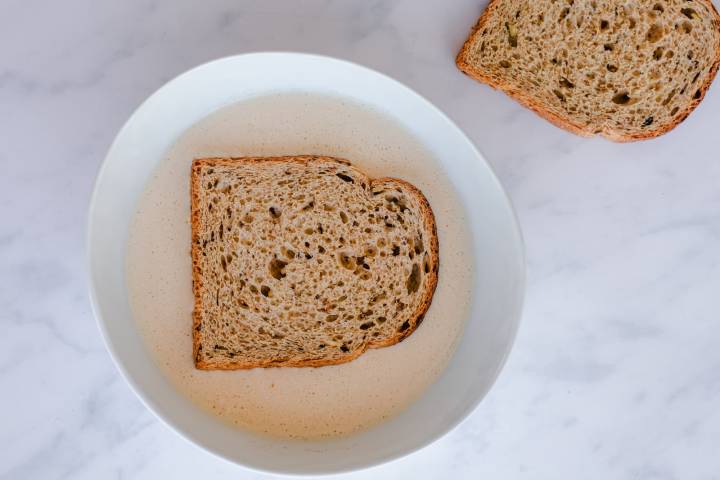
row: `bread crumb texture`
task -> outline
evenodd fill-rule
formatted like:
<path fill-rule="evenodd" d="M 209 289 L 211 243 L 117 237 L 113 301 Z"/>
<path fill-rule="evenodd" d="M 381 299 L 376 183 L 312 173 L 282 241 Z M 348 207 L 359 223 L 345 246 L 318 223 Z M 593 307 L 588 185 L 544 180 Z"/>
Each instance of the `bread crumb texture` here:
<path fill-rule="evenodd" d="M 645 0 L 623 1 L 575 0 L 492 0 L 478 22 L 457 58 L 458 67 L 469 75 L 504 91 L 557 125 L 581 135 L 600 134 L 617 142 L 653 138 L 674 128 L 699 104 L 716 74 L 720 61 L 720 19 L 710 0 Z"/>
<path fill-rule="evenodd" d="M 368 349 L 396 344 L 416 329 L 429 305 L 438 280 L 438 245 L 434 216 L 421 191 L 404 181 L 386 178 L 372 180 L 344 160 L 328 157 L 304 156 L 267 158 L 199 159 L 193 162 L 191 179 L 193 286 L 195 297 L 193 337 L 195 365 L 203 369 L 233 369 L 278 366 L 320 366 L 348 362 Z"/>

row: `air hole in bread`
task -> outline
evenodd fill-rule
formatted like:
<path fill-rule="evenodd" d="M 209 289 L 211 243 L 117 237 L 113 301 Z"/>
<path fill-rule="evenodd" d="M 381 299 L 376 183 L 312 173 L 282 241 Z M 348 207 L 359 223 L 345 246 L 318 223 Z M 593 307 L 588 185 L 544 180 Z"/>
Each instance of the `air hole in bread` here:
<path fill-rule="evenodd" d="M 338 177 L 345 182 L 354 183 L 354 179 L 350 176 L 344 173 L 337 172 L 336 175 Z"/>
<path fill-rule="evenodd" d="M 338 260 L 340 265 L 345 268 L 351 270 L 354 268 L 352 260 L 351 261 L 351 256 L 344 252 L 340 252 L 338 255 Z"/>
<path fill-rule="evenodd" d="M 663 102 L 663 105 L 668 105 L 676 94 L 676 90 L 674 88 L 668 95 Z"/>
<path fill-rule="evenodd" d="M 508 38 L 508 42 L 511 48 L 516 48 L 518 44 L 518 40 L 517 29 L 515 25 L 508 23 L 510 22 L 505 22 L 505 26 L 507 33 Z"/>
<path fill-rule="evenodd" d="M 410 274 L 407 279 L 406 283 L 406 287 L 409 294 L 417 292 L 420 286 L 421 280 L 421 275 L 420 270 L 417 264 L 418 263 L 414 263 Z"/>
<path fill-rule="evenodd" d="M 278 259 L 273 259 L 269 265 L 269 270 L 272 277 L 278 280 L 280 280 L 286 276 L 283 270 L 288 263 Z"/>
<path fill-rule="evenodd" d="M 567 78 L 563 77 L 561 77 L 559 82 L 561 87 L 569 89 L 573 89 L 575 87 L 574 83 L 570 82 Z"/>
<path fill-rule="evenodd" d="M 691 8 L 682 8 L 681 11 L 682 14 L 691 20 L 697 18 L 698 16 L 695 10 Z"/>
<path fill-rule="evenodd" d="M 630 101 L 631 99 L 627 92 L 622 92 L 615 94 L 612 98 L 612 102 L 619 105 L 627 105 Z"/>
<path fill-rule="evenodd" d="M 561 11 L 558 18 L 558 23 L 562 22 L 567 16 L 569 13 L 569 9 L 570 8 L 566 7 L 561 10 Z"/>

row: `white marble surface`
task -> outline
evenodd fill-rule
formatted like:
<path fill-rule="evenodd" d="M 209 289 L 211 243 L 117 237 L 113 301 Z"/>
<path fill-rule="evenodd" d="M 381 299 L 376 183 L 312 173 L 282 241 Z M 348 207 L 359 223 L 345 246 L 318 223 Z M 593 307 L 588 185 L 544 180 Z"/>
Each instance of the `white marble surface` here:
<path fill-rule="evenodd" d="M 551 126 L 501 94 L 471 81 L 454 69 L 453 57 L 486 1 L 201 1 L 0 0 L 0 413 L 0 479 L 189 478 L 269 478 L 220 461 L 178 437 L 150 414 L 123 382 L 104 349 L 88 304 L 84 239 L 86 212 L 94 176 L 116 131 L 137 105 L 167 80 L 199 63 L 229 54 L 262 50 L 290 50 L 321 53 L 349 59 L 385 72 L 418 90 L 450 115 L 487 155 L 515 202 L 527 241 L 529 280 L 525 314 L 514 351 L 495 388 L 463 426 L 418 454 L 347 478 L 393 478 L 652 479 L 720 479 L 720 83 L 714 86 L 698 109 L 675 131 L 654 141 L 625 145 L 578 138 Z"/>

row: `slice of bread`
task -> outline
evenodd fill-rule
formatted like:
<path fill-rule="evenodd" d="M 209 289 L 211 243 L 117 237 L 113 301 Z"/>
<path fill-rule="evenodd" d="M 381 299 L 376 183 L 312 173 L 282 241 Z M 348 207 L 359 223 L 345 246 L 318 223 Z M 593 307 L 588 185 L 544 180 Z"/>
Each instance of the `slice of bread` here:
<path fill-rule="evenodd" d="M 616 141 L 628 141 L 652 138 L 667 132 L 684 120 L 703 98 L 720 65 L 720 18 L 710 0 L 637 0 L 632 2 L 613 0 L 492 0 L 480 18 L 457 58 L 457 66 L 466 74 L 503 91 L 558 126 L 584 136 L 599 134 Z"/>
<path fill-rule="evenodd" d="M 194 160 L 191 172 L 191 206 L 194 306 L 193 353 L 197 369 L 240 369 L 287 366 L 321 366 L 349 362 L 368 349 L 393 345 L 411 334 L 420 324 L 429 306 L 437 283 L 439 261 L 436 228 L 432 211 L 421 191 L 405 181 L 389 178 L 371 179 L 342 159 L 314 156 L 262 158 L 207 158 Z"/>

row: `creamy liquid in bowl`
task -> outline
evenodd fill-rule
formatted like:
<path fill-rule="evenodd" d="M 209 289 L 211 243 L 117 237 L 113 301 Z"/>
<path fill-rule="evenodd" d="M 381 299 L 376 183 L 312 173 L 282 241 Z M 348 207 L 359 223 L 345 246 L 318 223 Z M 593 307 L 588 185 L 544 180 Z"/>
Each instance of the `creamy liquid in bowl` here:
<path fill-rule="evenodd" d="M 183 133 L 165 155 L 142 194 L 131 226 L 126 260 L 129 296 L 134 318 L 150 353 L 165 376 L 183 394 L 200 407 L 241 428 L 269 435 L 298 438 L 317 438 L 346 435 L 374 425 L 402 411 L 438 378 L 453 354 L 469 312 L 473 263 L 470 233 L 466 226 L 464 209 L 437 159 L 423 147 L 421 142 L 385 113 L 339 98 L 306 93 L 285 93 L 237 102 L 210 115 Z M 272 156 L 301 154 L 329 155 L 345 158 L 372 177 L 390 176 L 406 180 L 420 188 L 429 201 L 436 218 L 440 248 L 439 282 L 432 303 L 421 326 L 401 344 L 369 351 L 347 364 L 315 368 L 284 368 L 226 371 L 204 371 L 195 369 L 192 357 L 192 317 L 193 300 L 190 257 L 189 190 L 190 165 L 193 158 L 212 156 Z"/>

